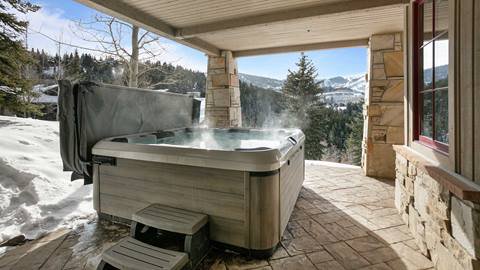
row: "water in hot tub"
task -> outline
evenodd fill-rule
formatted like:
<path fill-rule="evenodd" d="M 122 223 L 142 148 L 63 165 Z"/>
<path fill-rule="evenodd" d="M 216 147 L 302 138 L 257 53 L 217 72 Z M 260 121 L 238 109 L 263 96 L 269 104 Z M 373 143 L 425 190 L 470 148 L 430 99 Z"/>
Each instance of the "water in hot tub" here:
<path fill-rule="evenodd" d="M 290 133 L 286 130 L 231 130 L 199 129 L 200 130 L 184 131 L 175 132 L 176 135 L 158 139 L 156 144 L 164 144 L 182 146 L 192 148 L 223 150 L 238 150 L 280 148 L 286 141 Z"/>

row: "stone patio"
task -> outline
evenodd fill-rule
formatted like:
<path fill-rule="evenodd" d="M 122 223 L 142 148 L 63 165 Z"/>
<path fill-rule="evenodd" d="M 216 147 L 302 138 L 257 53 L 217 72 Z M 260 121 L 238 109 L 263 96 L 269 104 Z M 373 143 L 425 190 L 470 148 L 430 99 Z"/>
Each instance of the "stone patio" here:
<path fill-rule="evenodd" d="M 398 214 L 394 204 L 394 182 L 375 179 L 363 176 L 359 167 L 323 162 L 307 162 L 305 183 L 281 244 L 270 260 L 250 260 L 231 252 L 227 252 L 213 248 L 201 265 L 201 269 L 333 269 L 337 270 L 348 269 L 400 269 L 433 269 L 432 263 L 420 253 L 409 231 Z M 0 269 L 95 269 L 101 252 L 129 233 L 127 226 L 95 221 L 74 230 L 61 230 L 8 251 L 0 256 Z"/>

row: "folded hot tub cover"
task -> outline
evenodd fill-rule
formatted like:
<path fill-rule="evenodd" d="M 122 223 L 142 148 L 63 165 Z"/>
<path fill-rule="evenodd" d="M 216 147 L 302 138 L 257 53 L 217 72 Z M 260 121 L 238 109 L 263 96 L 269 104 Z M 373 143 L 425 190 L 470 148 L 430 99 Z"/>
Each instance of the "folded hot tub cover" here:
<path fill-rule="evenodd" d="M 60 87 L 58 103 L 58 110 L 60 126 L 60 148 L 64 171 L 72 171 L 72 180 L 83 178 L 86 184 L 92 183 L 92 158 L 91 149 L 99 140 L 109 137 L 184 127 L 188 127 L 198 121 L 200 105 L 198 101 L 185 95 L 161 92 L 153 90 L 123 87 L 91 82 L 82 82 L 73 84 L 67 80 L 62 80 L 58 82 Z"/>

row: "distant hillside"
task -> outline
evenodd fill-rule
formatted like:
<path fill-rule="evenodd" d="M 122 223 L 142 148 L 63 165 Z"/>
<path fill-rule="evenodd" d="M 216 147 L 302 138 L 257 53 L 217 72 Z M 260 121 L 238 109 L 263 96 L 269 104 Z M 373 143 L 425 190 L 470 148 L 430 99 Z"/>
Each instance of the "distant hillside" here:
<path fill-rule="evenodd" d="M 243 82 L 247 84 L 251 84 L 255 86 L 267 89 L 269 89 L 277 91 L 281 91 L 283 85 L 283 81 L 281 80 L 265 77 L 247 74 L 241 73 L 239 75 L 239 79 Z"/>
<path fill-rule="evenodd" d="M 366 84 L 365 75 L 361 74 L 362 75 L 344 76 L 346 77 L 340 76 L 320 80 L 320 85 L 325 93 L 322 96 L 325 102 L 336 104 L 345 104 L 355 102 L 363 101 L 365 93 Z M 254 86 L 276 91 L 281 91 L 284 82 L 281 80 L 271 78 L 240 73 L 239 79 L 246 84 L 251 84 Z"/>
<path fill-rule="evenodd" d="M 360 93 L 364 94 L 366 85 L 365 74 L 359 74 L 361 75 L 345 76 L 347 77 L 339 76 L 321 80 L 321 86 L 324 90 L 324 92 L 328 92 L 340 90 L 349 90 Z"/>
<path fill-rule="evenodd" d="M 345 76 L 347 77 L 339 76 L 320 80 L 320 84 L 324 91 L 329 92 L 337 90 L 351 90 L 355 92 L 359 92 L 364 93 L 366 84 L 365 75 L 361 74 L 362 75 Z M 253 75 L 241 73 L 239 75 L 239 79 L 245 83 L 250 84 L 267 89 L 281 90 L 284 81 L 267 77 Z"/>
<path fill-rule="evenodd" d="M 436 80 L 440 79 L 444 79 L 448 77 L 448 65 L 445 65 L 441 66 L 437 66 L 436 69 Z M 430 82 L 432 82 L 432 68 L 430 68 L 424 71 L 425 81 Z"/>
<path fill-rule="evenodd" d="M 354 103 L 363 101 L 364 99 L 366 87 L 366 83 L 365 74 L 360 75 L 346 76 L 347 77 L 339 76 L 322 80 L 321 85 L 324 91 L 321 97 L 326 102 L 331 104 L 344 105 L 350 103 Z"/>

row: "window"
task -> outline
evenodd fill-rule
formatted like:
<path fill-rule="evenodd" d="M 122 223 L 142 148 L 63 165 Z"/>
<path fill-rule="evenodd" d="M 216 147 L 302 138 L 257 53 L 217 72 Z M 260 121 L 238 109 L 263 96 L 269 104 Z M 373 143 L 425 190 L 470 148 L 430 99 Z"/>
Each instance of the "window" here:
<path fill-rule="evenodd" d="M 414 97 L 414 109 L 415 139 L 430 147 L 448 154 L 448 146 L 449 142 L 448 133 L 448 63 L 449 59 L 448 20 L 448 0 L 417 0 L 414 5 L 414 41 L 415 45 L 414 56 L 414 82 L 416 86 Z"/>

